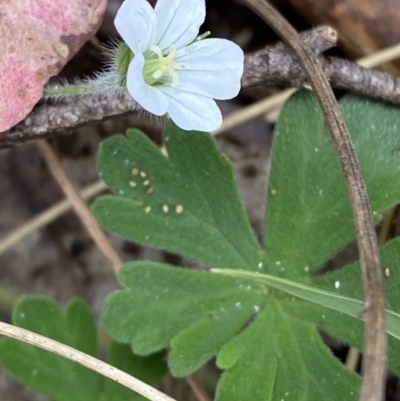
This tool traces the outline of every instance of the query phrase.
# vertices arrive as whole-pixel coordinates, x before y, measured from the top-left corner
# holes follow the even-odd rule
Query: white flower
[[[134,55],[127,72],[126,83],[130,95],[146,110],[153,114],[161,116],[167,113],[178,126],[186,130],[197,130],[210,132],[218,128],[222,123],[221,112],[213,99],[225,100],[235,97],[240,89],[240,81],[243,71],[244,56],[242,50],[235,44],[225,39],[212,39],[196,40],[201,26],[205,18],[205,0],[158,0],[154,10],[146,0],[125,0],[119,10],[115,19],[115,27]]]

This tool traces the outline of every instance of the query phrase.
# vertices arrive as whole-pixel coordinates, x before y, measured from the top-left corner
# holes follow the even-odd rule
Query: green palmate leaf
[[[217,362],[221,368],[228,369],[222,377],[218,390],[218,401],[239,400],[302,400],[306,401],[323,399],[332,400],[357,400],[357,386],[360,380],[356,375],[346,371],[342,364],[332,356],[329,350],[323,343],[315,327],[286,313],[283,308],[286,303],[271,302],[250,327],[226,345],[219,355]]]
[[[352,216],[342,173],[319,107],[311,92],[304,90],[295,94],[284,107],[278,121],[274,147],[272,168],[268,190],[268,204],[265,227],[265,245],[268,255],[269,274],[286,275],[292,279],[305,276],[317,269],[334,254],[355,237]],[[375,216],[379,219],[380,213],[396,203],[400,198],[400,186],[392,184],[400,181],[400,152],[400,137],[398,133],[400,125],[400,114],[398,108],[380,102],[353,96],[345,96],[340,103],[344,116],[357,150]]]
[[[212,269],[214,273],[226,275],[237,278],[252,280],[282,291],[286,293],[322,306],[358,319],[363,319],[363,303],[360,291],[362,287],[360,283],[359,273],[360,269],[358,262],[356,265],[357,269],[348,269],[345,273],[336,274],[339,276],[352,279],[345,287],[355,289],[360,298],[354,298],[354,291],[347,291],[348,296],[322,289],[323,285],[315,285],[313,286],[273,276],[245,271],[230,269]],[[387,328],[387,333],[395,339],[400,341],[400,308],[390,308],[386,310]],[[331,279],[336,276],[332,274],[320,281],[329,282],[329,286],[332,287]],[[400,242],[396,240],[395,253],[398,253]],[[333,285],[338,289],[340,286],[340,281],[336,280]],[[387,248],[392,251],[393,245]],[[356,271],[357,276],[353,276]],[[392,284],[394,280],[391,280]]]
[[[238,271],[227,269],[213,269],[217,273],[239,278],[250,279],[280,290],[304,300],[312,302],[298,302],[284,303],[284,310],[290,315],[316,324],[330,334],[359,349],[363,348],[364,329],[363,318],[363,290],[360,278],[360,266],[358,262],[324,276],[315,277],[310,280],[310,285],[305,285],[301,283],[262,274],[256,274],[246,271]],[[387,302],[387,332],[389,336],[389,368],[400,376],[400,361],[398,357],[400,350],[400,300],[398,294],[398,290],[400,286],[400,272],[394,267],[398,266],[400,243],[400,238],[396,238],[383,247],[381,251],[382,268],[385,272],[385,291]]]
[[[147,354],[160,350],[172,342],[172,351],[170,355],[170,367],[176,376],[186,376],[199,368],[218,351],[220,347],[245,325],[251,316],[262,307],[266,300],[263,287],[256,283],[252,284],[227,277],[219,277],[204,273],[148,262],[128,263],[119,273],[119,279],[129,290],[116,292],[109,297],[103,311],[102,321],[105,328],[120,342],[131,342],[136,354]]]
[[[38,348],[13,339],[7,338],[0,340],[0,365],[17,379],[23,383],[57,401],[76,401],[99,400],[137,401],[146,399],[120,385],[96,373],[71,361]],[[49,299],[37,297],[25,297],[16,305],[13,316],[13,323],[18,326],[48,337],[75,348],[92,356],[97,356],[97,330],[94,320],[88,307],[83,301],[77,299],[70,302],[64,313],[55,302]],[[166,367],[161,354],[154,355],[146,358],[135,356],[126,345],[113,343],[109,355],[109,363],[144,381],[153,383],[159,380],[166,372]]]
[[[171,345],[169,364],[174,375],[183,376],[191,373],[216,354],[218,366],[225,370],[218,387],[217,400],[267,401],[294,400],[316,401],[322,399],[352,401],[358,397],[359,377],[342,366],[324,345],[317,331],[321,328],[351,344],[360,345],[363,336],[362,297],[352,286],[347,293],[338,293],[334,283],[339,280],[330,275],[325,284],[310,275],[355,236],[346,189],[338,161],[315,100],[308,91],[299,91],[285,106],[279,119],[268,196],[265,241],[266,254],[262,254],[239,201],[228,162],[218,153],[210,136],[200,133],[186,133],[169,124],[164,135],[169,158],[165,158],[144,136],[136,131],[107,140],[101,149],[99,165],[103,178],[120,197],[105,197],[96,203],[94,209],[101,223],[114,232],[127,238],[193,257],[225,272],[235,268],[236,278],[145,262],[129,264],[122,269],[119,276],[126,289],[113,294],[107,299],[102,318],[103,325],[116,341],[130,343],[136,353],[147,354]],[[359,154],[376,217],[400,199],[400,186],[394,185],[400,178],[397,131],[400,115],[394,107],[349,95],[341,103]],[[391,351],[399,345],[399,306],[389,308],[388,316]],[[183,205],[183,213],[176,214],[175,205]],[[147,175],[141,178],[139,171]]]
[[[208,134],[197,132],[185,132],[168,121],[165,137],[168,158],[143,134],[136,130],[128,130],[127,136],[117,135],[103,142],[100,149],[98,165],[101,176],[119,197],[105,196],[96,201],[93,207],[94,213],[102,225],[117,234],[135,241],[155,246],[192,257],[214,266],[227,266],[245,269],[256,268],[262,258],[260,247],[248,221],[238,195],[229,161],[217,151],[214,139]]]
[[[218,365],[223,369],[227,369],[219,385],[217,399],[221,401],[236,399],[257,401],[289,399],[310,401],[320,399],[329,384],[335,383],[340,390],[338,399],[335,392],[327,399],[356,400],[359,377],[349,372],[333,357],[320,338],[315,325],[295,317],[285,311],[285,305],[295,301],[275,297],[263,286],[251,280],[217,275],[148,262],[128,263],[120,272],[119,279],[129,289],[115,293],[108,297],[103,313],[103,324],[116,340],[123,342],[130,341],[135,353],[151,353],[171,343],[169,363],[172,373],[177,376],[186,376],[196,370],[214,355],[218,354]]]

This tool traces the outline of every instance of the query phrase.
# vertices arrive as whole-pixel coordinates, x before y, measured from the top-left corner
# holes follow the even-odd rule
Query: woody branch
[[[115,116],[138,112],[140,108],[127,92],[121,91],[117,93],[89,95],[52,102],[41,101],[25,119],[7,131],[0,133],[0,148],[6,148],[41,138],[50,137],[69,133],[79,127],[89,123],[97,123]],[[337,37],[337,32],[330,27],[323,26],[304,32],[301,36],[318,59],[333,88],[343,89],[370,97],[384,100],[400,105],[400,79],[387,73],[364,68],[353,62],[335,57],[325,57],[323,52],[336,45]],[[291,50],[280,42],[274,46],[268,46],[245,56],[244,74],[242,78],[242,88],[258,85],[289,87],[300,87],[307,83],[306,76],[302,68]]]

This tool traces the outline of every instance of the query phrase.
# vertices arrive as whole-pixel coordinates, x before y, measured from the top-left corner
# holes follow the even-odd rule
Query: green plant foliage
[[[227,269],[212,269],[217,273],[243,279],[252,280],[283,291],[299,298],[295,307],[289,307],[290,310],[297,309],[301,299],[312,303],[302,304],[301,316],[318,324],[318,326],[338,338],[355,347],[361,348],[363,337],[363,326],[355,322],[350,323],[350,327],[354,327],[353,331],[358,333],[354,340],[350,334],[349,326],[343,331],[342,317],[346,315],[359,320],[363,320],[363,291],[360,279],[360,266],[358,262],[325,276],[319,276],[312,278],[310,286],[302,283],[264,274],[256,274],[250,271]],[[387,294],[386,329],[394,349],[392,355],[396,355],[391,364],[393,370],[400,375],[400,364],[397,357],[400,347],[400,304],[397,291],[400,285],[400,275],[395,272],[391,275],[390,268],[384,268],[388,277],[385,288]],[[382,248],[381,257],[383,266],[392,266],[396,264],[400,247],[400,238],[390,242]],[[340,313],[339,315],[330,314],[329,323],[326,319],[325,308],[321,311],[315,308],[316,304],[325,307]],[[311,311],[307,312],[310,307]],[[321,317],[323,322],[321,325]]]
[[[312,396],[319,397],[323,394],[323,384],[336,383],[334,397],[340,394],[342,400],[356,400],[358,377],[350,373],[333,357],[322,341],[315,326],[285,312],[286,304],[296,303],[291,299],[276,299],[272,293],[269,298],[266,287],[252,281],[178,268],[147,262],[127,264],[120,272],[120,281],[129,289],[112,294],[108,299],[103,313],[103,324],[117,341],[126,342],[130,341],[135,352],[145,354],[159,349],[170,343],[172,348],[169,360],[170,369],[175,376],[188,376],[219,351],[218,362],[219,368],[227,369],[218,388],[218,400],[231,400],[234,394],[244,396],[250,400],[289,399],[289,395],[295,399],[313,400]],[[274,391],[270,398],[266,398],[269,389]]]
[[[218,152],[210,135],[196,132],[187,133],[168,123],[164,135],[168,156],[164,156],[142,133],[130,130],[126,137],[119,135],[103,142],[99,158],[99,169],[103,178],[118,196],[101,197],[94,205],[95,214],[103,225],[115,233],[131,240],[159,247],[194,258],[225,274],[213,274],[146,262],[129,263],[121,271],[119,277],[126,289],[110,295],[103,310],[102,324],[116,341],[130,343],[136,353],[147,354],[171,345],[169,364],[173,375],[187,376],[213,356],[217,356],[217,363],[224,371],[217,390],[217,401],[318,400],[322,399],[348,401],[357,399],[360,378],[345,368],[331,353],[321,340],[318,329],[322,329],[358,346],[364,329],[359,317],[363,299],[350,290],[343,294],[336,292],[336,276],[328,275],[323,283],[310,276],[355,236],[347,193],[337,158],[316,101],[309,91],[300,91],[287,102],[278,121],[268,193],[264,241],[262,248],[256,241],[238,198],[229,163]],[[340,102],[358,152],[376,218],[386,209],[400,200],[399,154],[400,140],[396,133],[400,126],[400,114],[394,107],[354,96],[347,96]],[[398,308],[389,311],[393,332],[398,333]],[[177,204],[183,205],[183,213],[174,213]],[[393,350],[399,340],[392,336]],[[168,212],[163,211],[163,205],[169,205]],[[155,192],[147,193],[150,185]],[[141,179],[139,171],[147,175]]]
[[[326,128],[316,99],[307,91],[301,91],[294,95],[283,109],[278,121],[273,154],[272,167],[268,189],[268,205],[265,217],[265,248],[268,252],[269,274],[286,275],[293,279],[308,276],[308,272],[313,272],[355,237],[352,215],[342,172],[329,133]],[[400,198],[400,186],[393,184],[400,181],[400,153],[400,137],[398,133],[400,126],[400,114],[398,108],[379,102],[350,95],[343,98],[340,102],[344,117],[355,145],[368,191],[375,217],[379,221],[381,212],[395,204]]]
[[[139,401],[145,398],[118,384],[78,364],[39,348],[8,338],[0,340],[0,365],[19,381],[44,394],[56,401],[85,401],[90,400],[117,401]],[[64,313],[57,303],[49,299],[40,297],[25,297],[15,307],[13,315],[13,323],[17,326],[24,328],[58,341],[93,356],[97,355],[97,331],[95,322],[88,307],[83,301],[77,299],[70,301]],[[134,355],[128,346],[120,344],[113,343],[109,353],[109,363],[148,383],[156,383],[166,372],[166,366],[163,360],[163,354],[156,354],[145,358]]]
[[[112,196],[101,197],[95,203],[93,209],[100,223],[110,230],[128,239],[155,246],[195,258],[211,265],[241,268],[256,268],[262,257],[260,247],[244,212],[235,184],[231,165],[225,156],[218,153],[215,143],[211,136],[197,132],[188,133],[175,127],[170,121],[167,126],[165,141],[169,159],[143,134],[136,130],[128,130],[127,136],[117,135],[103,142],[100,148],[98,159],[98,165],[101,176],[120,197]]]
[[[154,384],[161,380],[163,376],[167,373],[167,367],[164,358],[164,352],[157,353],[144,357],[133,354],[130,345],[113,342],[108,355],[108,363],[129,374],[134,377],[143,381],[149,384]],[[102,378],[103,386],[99,400],[104,401],[143,401],[148,399],[133,392],[129,389],[111,380]]]
[[[381,251],[381,258],[382,268],[384,272],[384,281],[387,309],[387,331],[389,335],[388,342],[389,349],[388,356],[389,368],[398,375],[400,375],[400,360],[397,355],[400,355],[400,338],[399,334],[400,326],[398,322],[400,318],[400,299],[399,295],[400,281],[399,260],[400,238],[396,238],[385,245]],[[360,278],[360,268],[359,261],[342,269],[333,272],[325,276],[314,277],[311,282],[312,286],[316,289],[328,291],[340,297],[350,297],[361,301],[363,298],[363,293],[362,284]],[[333,336],[361,350],[363,347],[363,341],[364,325],[358,320],[344,318],[339,314],[330,312],[325,318],[320,326],[322,328]],[[321,313],[317,311],[314,305],[308,304],[301,313],[303,317],[310,321],[316,321],[316,319],[320,319]],[[361,311],[357,317],[362,318]]]
[[[105,325],[119,342],[132,342],[136,353],[145,354],[157,351],[165,347],[172,341],[173,348],[170,357],[170,367],[176,376],[186,376],[198,369],[220,349],[248,320],[266,301],[263,287],[257,284],[245,282],[228,277],[216,277],[209,274],[148,262],[126,264],[119,274],[120,281],[131,290],[113,293],[107,304],[103,320]],[[119,318],[124,314],[124,319]]]
[[[234,399],[257,400],[316,400],[320,399],[337,400],[351,400],[356,399],[357,393],[358,377],[354,374],[346,371],[339,361],[334,358],[329,350],[323,343],[315,327],[301,320],[286,313],[284,309],[286,303],[270,302],[251,326],[224,347],[218,357],[218,366],[227,370],[222,377],[218,390],[218,400],[228,401]]]

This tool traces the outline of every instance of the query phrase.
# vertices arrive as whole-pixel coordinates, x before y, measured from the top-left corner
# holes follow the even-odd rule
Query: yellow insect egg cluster
[[[146,180],[147,173],[143,171],[136,167],[131,170],[131,175],[135,178],[140,181],[142,179],[141,183],[144,187],[148,187],[145,192],[150,195],[150,194],[154,193],[155,189],[151,185],[150,179],[148,177]],[[175,206],[175,213],[179,215],[183,213],[184,209],[183,205],[179,204]],[[165,214],[169,213],[170,209],[170,205],[165,204],[160,208]],[[138,188],[138,182],[134,180],[129,181],[129,186],[132,188]],[[144,208],[145,213],[149,213],[152,211],[152,207],[147,204]]]

